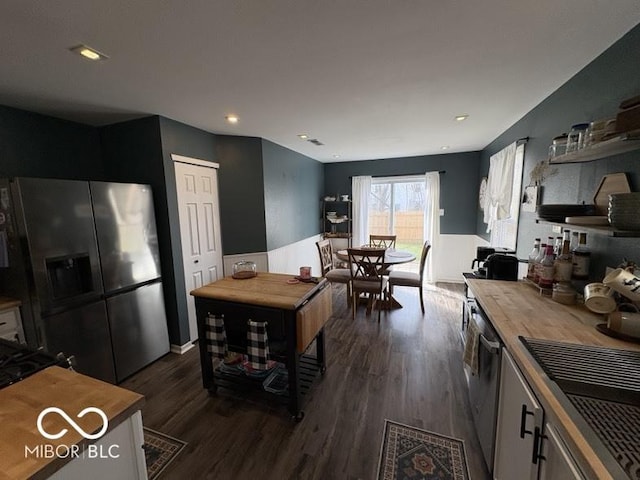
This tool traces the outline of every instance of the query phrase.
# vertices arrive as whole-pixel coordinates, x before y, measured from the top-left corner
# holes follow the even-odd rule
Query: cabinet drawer
[[[296,315],[297,339],[296,349],[298,353],[304,352],[308,346],[331,316],[332,314],[332,304],[331,287],[326,287],[312,298],[309,302],[298,311]]]

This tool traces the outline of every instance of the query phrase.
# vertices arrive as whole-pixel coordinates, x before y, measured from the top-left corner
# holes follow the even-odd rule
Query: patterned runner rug
[[[464,443],[460,440],[397,423],[386,419],[377,477],[378,480],[469,480],[468,468],[464,450]]]
[[[144,432],[144,447],[146,464],[147,468],[148,480],[152,480],[157,479],[164,470],[176,457],[185,447],[187,443],[143,426]]]

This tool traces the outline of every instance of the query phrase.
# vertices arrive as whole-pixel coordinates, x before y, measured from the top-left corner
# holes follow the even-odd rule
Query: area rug
[[[185,447],[187,443],[159,432],[144,427],[144,447],[146,464],[147,468],[148,480],[152,480],[157,479],[164,470],[176,457]]]
[[[385,420],[384,434],[380,456],[377,480],[469,480],[469,473],[464,448],[464,443],[460,440],[391,421]]]

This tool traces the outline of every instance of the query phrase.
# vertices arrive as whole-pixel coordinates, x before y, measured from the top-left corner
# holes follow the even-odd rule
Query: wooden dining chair
[[[396,235],[377,235],[371,234],[369,237],[369,245],[377,247],[386,249],[391,248],[396,248]]]
[[[334,255],[330,239],[325,239],[316,242],[316,244],[320,258],[321,269],[321,273],[329,282],[334,283],[345,284],[347,291],[347,305],[350,306],[351,302],[351,273],[349,269],[339,268],[334,268]]]
[[[380,312],[382,308],[382,303],[386,298],[386,289],[387,279],[382,273],[384,262],[385,249],[375,249],[369,248],[363,249],[347,248],[351,277],[351,297],[352,316],[355,321],[356,311],[360,294],[364,293],[368,294],[367,316],[370,313],[371,309],[378,306],[378,322],[380,322]],[[379,301],[381,305],[375,305]]]
[[[392,295],[394,286],[402,286],[415,287],[419,288],[421,309],[423,314],[425,313],[423,298],[423,289],[424,269],[426,262],[427,256],[431,248],[429,241],[425,241],[421,254],[419,270],[419,274],[411,272],[396,271],[396,270],[390,272],[388,277],[389,299]]]
[[[396,243],[396,235],[377,235],[371,234],[369,237],[369,245],[378,248],[390,249],[395,249]],[[382,269],[383,275],[388,275],[394,268],[386,266]]]

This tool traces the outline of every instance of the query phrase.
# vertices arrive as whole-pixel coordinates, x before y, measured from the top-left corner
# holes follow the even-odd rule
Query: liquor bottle
[[[570,250],[572,252],[578,247],[579,241],[579,236],[577,231],[572,231],[571,235]]]
[[[547,245],[546,243],[542,243],[540,247],[540,251],[538,255],[535,260],[534,273],[534,282],[539,285],[540,275],[541,263],[544,257],[546,250]]]
[[[563,243],[563,237],[558,235],[555,239],[554,248],[554,258],[556,258],[561,254]]]
[[[534,242],[534,246],[528,257],[528,264],[527,279],[534,281],[535,277],[535,269],[536,259],[540,252],[540,248],[541,238],[535,238]]]
[[[540,288],[550,289],[553,287],[554,277],[554,265],[553,244],[548,244],[546,247],[545,255],[540,265],[540,275],[538,284]]]
[[[588,279],[589,273],[590,257],[591,253],[586,244],[586,233],[580,231],[579,236],[579,240],[578,247],[572,252],[573,256],[573,269],[572,278],[580,280]]]
[[[561,251],[554,261],[554,278],[555,282],[566,283],[570,282],[572,276],[573,266],[572,257],[570,249],[570,232],[565,229]]]

